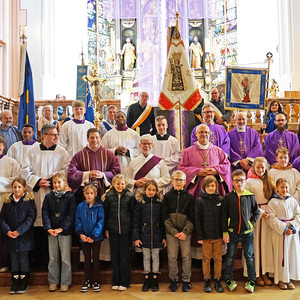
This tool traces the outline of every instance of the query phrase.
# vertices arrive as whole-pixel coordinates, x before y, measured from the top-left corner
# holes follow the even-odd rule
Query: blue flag
[[[35,105],[34,98],[33,83],[31,66],[30,63],[27,51],[26,52],[25,70],[24,83],[24,89],[22,95],[21,93],[20,102],[18,120],[18,128],[21,132],[23,124],[29,123],[33,125],[34,127],[34,139],[37,140],[36,123]]]
[[[94,118],[95,120],[94,113],[94,108],[92,96],[91,96],[89,83],[87,80],[87,85],[86,107],[85,119],[93,123],[94,125]]]

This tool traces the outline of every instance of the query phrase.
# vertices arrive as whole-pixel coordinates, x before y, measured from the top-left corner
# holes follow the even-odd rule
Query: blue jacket
[[[78,205],[76,212],[76,226],[75,228],[76,232],[79,236],[83,234],[91,238],[95,242],[103,240],[104,215],[104,210],[102,201],[97,196],[96,203],[90,208],[86,200]],[[84,242],[81,240],[80,238],[80,242]]]
[[[36,219],[37,212],[34,199],[34,195],[31,193],[25,193],[25,195],[20,198],[18,202],[15,202],[12,195],[5,195],[3,201],[3,205],[0,216],[0,226],[1,230],[4,235],[4,247],[6,251],[28,251],[34,249],[34,230],[33,226]],[[6,235],[10,231],[15,231],[15,230],[19,232],[20,235],[16,238],[11,238]]]

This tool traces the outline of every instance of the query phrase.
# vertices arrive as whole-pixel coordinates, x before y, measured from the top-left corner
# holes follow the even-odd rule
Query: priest
[[[275,119],[274,124],[275,122],[276,129],[270,133],[265,137],[265,157],[269,163],[271,165],[277,162],[276,160],[276,156],[275,152],[279,147],[283,147],[287,148],[290,152],[290,161],[292,164],[297,157],[298,157],[299,153],[299,142],[298,138],[296,134],[287,130],[287,115],[282,112],[275,115]]]
[[[208,103],[203,105],[202,111],[201,115],[203,120],[203,124],[205,124],[209,127],[210,131],[210,142],[214,145],[220,147],[229,158],[230,156],[230,140],[228,135],[224,126],[220,125],[214,123],[214,108],[212,104]],[[193,130],[191,134],[191,145],[195,145],[193,144],[197,141],[196,132],[197,125]]]
[[[230,140],[230,156],[232,167],[232,171],[239,169],[243,169],[246,173],[252,165],[255,158],[259,156],[263,156],[263,152],[261,144],[259,135],[257,131],[247,126],[247,118],[246,113],[242,112],[238,112],[235,116],[236,127],[228,132]]]
[[[126,124],[126,115],[122,111],[118,111],[115,116],[116,127],[106,133],[102,140],[102,144],[104,148],[108,149],[114,153],[118,158],[121,169],[121,173],[125,174],[127,168],[132,159],[136,158],[140,154],[139,143],[140,136],[137,132],[130,128]]]
[[[216,177],[219,183],[219,193],[222,197],[229,191],[231,191],[230,163],[222,149],[212,144],[209,140],[210,134],[210,130],[208,126],[203,124],[197,126],[196,131],[197,140],[194,145],[184,150],[179,164],[178,169],[184,171],[187,177],[185,188],[192,194],[195,200],[199,197],[201,192],[203,179],[208,175],[212,175]]]
[[[118,109],[116,106],[112,105],[110,105],[107,110],[107,119],[102,121],[99,125],[99,129],[101,138],[109,131],[114,128],[115,128],[116,124],[115,119],[115,115],[118,110]]]

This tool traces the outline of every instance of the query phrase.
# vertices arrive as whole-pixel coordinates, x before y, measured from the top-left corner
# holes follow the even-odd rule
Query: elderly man
[[[95,128],[94,124],[84,119],[85,109],[85,104],[82,100],[73,101],[72,105],[74,117],[70,122],[67,122],[62,125],[58,142],[59,145],[66,149],[71,158],[76,153],[84,148],[87,144],[86,139],[86,134],[89,128]]]
[[[53,106],[51,105],[44,105],[42,109],[42,115],[38,120],[38,132],[40,132],[43,125],[48,124],[52,124],[57,125],[57,120],[56,122],[53,118]]]
[[[250,168],[255,158],[259,156],[263,156],[263,152],[261,144],[259,135],[257,131],[247,126],[247,120],[246,113],[242,112],[238,112],[235,117],[236,127],[228,132],[230,140],[230,157],[232,165],[232,170],[239,169],[243,169],[247,172]]]
[[[126,122],[126,116],[121,110],[115,114],[116,127],[105,134],[102,141],[102,145],[106,148],[113,152],[118,158],[121,169],[121,173],[125,174],[127,168],[132,159],[133,159],[140,154],[139,143],[140,137],[137,132],[132,129],[127,127]]]
[[[269,163],[271,165],[276,162],[276,157],[275,152],[279,147],[283,147],[287,148],[290,152],[290,162],[292,163],[298,157],[299,153],[299,142],[298,138],[296,134],[287,130],[287,115],[284,113],[278,113],[275,117],[275,122],[276,129],[270,133],[265,137],[265,157]]]
[[[203,124],[205,124],[209,127],[210,131],[210,142],[214,145],[220,147],[229,158],[230,156],[230,140],[228,135],[224,127],[220,125],[214,123],[214,109],[213,105],[208,103],[209,104],[204,104],[202,111]],[[197,141],[196,132],[197,125],[193,130],[191,134],[191,145],[192,145]]]
[[[108,107],[107,119],[101,122],[99,126],[99,129],[101,138],[103,138],[103,137],[105,134],[116,126],[115,115],[118,110],[117,106],[111,105]]]
[[[203,179],[209,175],[215,176],[219,182],[219,193],[222,197],[227,192],[231,190],[230,163],[222,149],[214,145],[209,141],[210,135],[210,130],[208,126],[203,124],[197,126],[196,131],[197,141],[190,147],[184,150],[179,164],[178,169],[184,171],[187,177],[186,182],[186,188],[193,196],[195,200],[198,198],[201,192]]]
[[[150,106],[147,102],[149,98],[149,94],[145,92],[143,92],[139,94],[140,98],[138,102],[133,104],[129,106],[127,114],[127,125],[138,132],[140,136],[151,133],[153,135],[156,133],[154,111],[151,105]]]
[[[34,132],[34,128],[32,124],[24,124],[22,127],[22,134],[23,140],[13,144],[9,149],[7,155],[8,156],[14,158],[19,164],[21,168],[24,163],[25,163],[27,154],[27,150],[33,145],[37,142],[33,140]]]
[[[176,169],[179,163],[182,154],[178,140],[174,137],[167,133],[168,124],[167,120],[165,116],[158,116],[155,120],[155,125],[158,133],[153,137],[154,146],[153,153],[155,155],[162,158],[167,166],[170,174]]]
[[[12,146],[11,145],[17,142],[22,140],[22,136],[21,133],[16,126],[12,125],[13,119],[12,113],[8,110],[3,110],[0,114],[1,125],[0,128],[0,136],[1,136],[5,139],[6,143],[5,144],[5,148],[3,154],[7,154],[8,149]]]
[[[128,182],[127,186],[129,190],[137,192],[137,191],[142,189],[147,181],[151,179],[155,180],[157,184],[160,191],[164,190],[169,185],[171,180],[168,169],[164,161],[160,158],[151,153],[154,146],[153,141],[152,135],[148,134],[141,137],[140,140],[139,146],[141,150],[142,154],[137,157],[131,161],[128,167],[125,175]]]

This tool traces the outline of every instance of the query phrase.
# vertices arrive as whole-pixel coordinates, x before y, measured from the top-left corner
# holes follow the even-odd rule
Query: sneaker
[[[255,286],[255,282],[252,280],[251,280],[246,283],[245,284],[245,289],[250,292],[253,293],[254,291]]]
[[[227,286],[230,291],[233,291],[237,286],[236,282],[232,279],[227,279],[225,282]]]
[[[98,282],[94,282],[92,285],[93,292],[100,292],[101,290],[100,284]]]
[[[120,285],[118,290],[120,291],[124,291],[127,290],[127,287],[121,285],[121,287]]]
[[[91,285],[89,280],[86,280],[83,284],[81,288],[81,292],[86,292],[90,289]]]
[[[119,286],[117,285],[113,285],[112,288],[113,291],[115,291],[119,290]]]
[[[61,284],[60,288],[60,292],[67,292],[69,289],[69,285],[65,284]]]
[[[293,283],[291,282],[290,282],[286,284],[288,289],[290,290],[295,289],[295,287]]]
[[[281,281],[279,281],[278,285],[280,289],[285,290],[287,290],[288,289],[287,284]]]
[[[208,292],[207,293],[211,292],[210,281],[210,279],[204,279],[204,292]]]
[[[191,283],[189,282],[183,282],[182,291],[183,292],[189,292],[191,288]]]
[[[177,280],[171,280],[171,282],[169,286],[170,287],[168,287],[171,292],[176,292],[178,287],[178,283]]]
[[[57,284],[50,284],[49,287],[49,292],[53,292],[57,290],[58,288]]]
[[[214,279],[214,286],[216,290],[218,293],[223,292],[224,292],[224,290],[222,286],[219,278],[215,278],[217,279]]]

